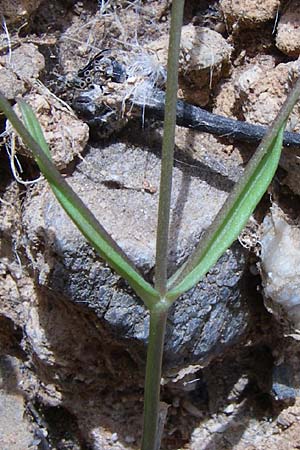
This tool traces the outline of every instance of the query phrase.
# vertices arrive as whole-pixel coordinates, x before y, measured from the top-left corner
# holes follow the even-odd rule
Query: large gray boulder
[[[145,346],[148,337],[149,317],[144,306],[127,284],[98,257],[61,208],[45,182],[29,193],[24,205],[23,224],[24,228],[23,245],[34,269],[38,288],[42,290],[43,301],[55,297],[55,302],[61,300],[80,314],[93,313],[93,326],[101,329],[107,342],[115,341],[143,367],[145,358]],[[152,281],[154,271],[155,249],[155,232],[157,208],[160,159],[155,151],[124,142],[100,148],[90,148],[87,155],[68,180],[100,221],[147,278]],[[200,283],[174,303],[170,313],[167,328],[164,365],[166,372],[174,372],[187,365],[207,362],[233,344],[244,335],[248,320],[247,296],[243,284],[243,274],[245,266],[245,250],[237,242]],[[226,197],[233,182],[220,172],[220,164],[214,169],[195,159],[192,164],[177,164],[174,171],[174,193],[172,205],[170,264],[171,272],[183,261],[192,250],[200,236],[209,225]],[[28,339],[37,341],[41,335],[43,342],[33,344],[42,359],[45,345],[49,349],[43,325],[48,320],[38,321],[38,312],[26,323]],[[46,334],[51,339],[53,324]],[[84,334],[90,334],[85,323]],[[40,334],[33,330],[41,327]],[[60,335],[60,330],[55,330],[56,336]]]

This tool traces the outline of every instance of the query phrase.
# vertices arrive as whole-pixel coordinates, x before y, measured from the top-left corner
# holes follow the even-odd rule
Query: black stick
[[[178,125],[200,131],[205,132],[239,141],[251,143],[258,143],[263,137],[267,131],[267,127],[236,120],[211,113],[199,107],[191,105],[178,99],[177,106],[177,116],[176,121]],[[148,117],[153,117],[159,119],[164,119],[164,100],[165,94],[161,91],[157,91],[151,100],[147,98],[145,103],[134,98],[134,104],[144,108]],[[300,147],[300,134],[292,132],[284,132],[284,146],[291,147]]]

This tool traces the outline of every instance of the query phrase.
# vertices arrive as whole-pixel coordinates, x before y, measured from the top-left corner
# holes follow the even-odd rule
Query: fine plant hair
[[[300,78],[294,85],[272,125],[265,135],[238,181],[211,225],[186,261],[172,276],[168,278],[168,265],[170,206],[171,200],[178,79],[178,65],[180,42],[180,36],[183,18],[184,0],[173,0],[172,7],[166,90],[164,130],[161,161],[161,174],[157,228],[155,279],[154,286],[141,275],[133,263],[59,173],[52,162],[49,149],[40,126],[31,108],[23,100],[19,101],[23,122],[16,115],[7,100],[0,93],[0,107],[25,144],[30,148],[41,171],[49,183],[58,201],[85,237],[109,265],[128,282],[149,310],[150,322],[145,380],[144,403],[144,421],[141,450],[159,450],[163,427],[165,411],[160,405],[160,387],[165,328],[169,310],[174,301],[198,283],[239,235],[272,180],[280,159],[284,129],[289,115],[300,94]]]
[[[127,66],[126,71],[129,80],[134,78],[134,85],[126,89],[123,95],[122,111],[125,111],[127,99],[130,99],[132,106],[137,105],[141,105],[142,125],[144,125],[145,119],[145,112],[146,108],[156,96],[156,93],[160,91],[166,85],[167,74],[165,69],[159,62],[154,54],[151,54],[144,51],[138,51],[130,60]]]
[[[140,51],[132,59],[127,68],[127,73],[128,77],[135,77],[143,79],[147,79],[150,84],[153,88],[163,88],[165,85],[167,77],[167,74],[165,69],[159,61],[156,55],[144,51]]]

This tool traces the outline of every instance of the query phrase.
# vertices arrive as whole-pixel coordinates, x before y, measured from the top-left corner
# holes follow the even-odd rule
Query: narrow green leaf
[[[31,150],[42,172],[49,183],[55,195],[62,206],[73,221],[82,233],[108,264],[128,282],[145,303],[147,307],[151,307],[159,298],[159,294],[139,273],[127,256],[101,225],[92,213],[62,177],[49,158],[48,154],[49,150],[39,124],[30,106],[22,104],[21,109],[28,127],[28,131],[20,121],[3,95],[0,92],[0,110],[2,110],[24,142]]]
[[[167,297],[170,300],[174,300],[191,288],[202,278],[217,261],[219,258],[237,237],[247,222],[250,216],[266,190],[272,179],[277,168],[281,153],[284,127],[282,127],[275,141],[269,151],[261,161],[247,183],[243,186],[243,190],[232,204],[226,215],[215,231],[210,237],[210,240],[202,250],[202,254],[199,255],[199,261],[195,268],[180,282],[168,292]]]
[[[283,131],[288,117],[300,95],[300,78],[298,78],[286,99],[272,125],[267,132],[247,166],[242,176],[225,202],[222,208],[193,253],[168,281],[168,292],[165,298],[171,303],[183,293],[190,289],[201,279],[224,252],[238,236],[252,212],[266,190],[277,168],[281,152]]]
[[[34,140],[39,144],[41,148],[49,159],[51,159],[51,155],[50,151],[39,122],[36,117],[31,107],[23,100],[18,100],[18,104],[21,111],[24,124],[27,129],[30,133]]]

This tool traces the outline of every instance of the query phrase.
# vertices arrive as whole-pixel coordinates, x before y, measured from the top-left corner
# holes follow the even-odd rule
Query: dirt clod
[[[231,27],[251,28],[256,27],[267,21],[274,19],[279,8],[280,4],[280,0],[238,0],[240,1],[232,0],[221,0],[220,5],[224,15],[226,23]]]
[[[300,30],[299,26],[300,18],[300,4],[299,0],[295,0],[290,2],[289,2],[287,7],[282,14],[279,21],[278,26],[276,38],[276,44],[277,48],[287,55],[294,57],[299,57],[300,53]]]

